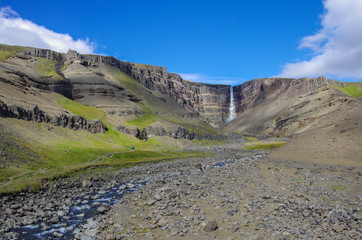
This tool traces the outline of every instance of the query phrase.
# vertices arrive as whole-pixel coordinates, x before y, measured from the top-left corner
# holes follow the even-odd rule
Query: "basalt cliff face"
[[[165,67],[159,67],[147,65],[139,65],[127,62],[119,62],[119,68],[127,74],[138,81],[148,89],[164,94],[175,100],[179,104],[188,110],[198,112],[203,120],[209,123],[217,126],[223,123],[227,117],[228,114],[230,94],[229,90],[230,86],[226,85],[213,85],[186,81],[181,78],[180,75],[173,73],[168,73]]]
[[[191,112],[195,112],[199,114],[201,119],[214,126],[219,126],[223,123],[229,114],[230,86],[226,85],[215,85],[191,82],[182,79],[180,75],[167,72],[166,67],[161,67],[127,62],[118,60],[113,57],[93,55],[85,55],[69,50],[67,54],[63,54],[48,50],[31,48],[24,53],[33,57],[39,57],[48,59],[56,62],[59,75],[64,76],[59,70],[66,65],[76,62],[87,68],[97,68],[99,64],[105,64],[117,68],[140,83],[148,89],[168,96],[184,108]],[[57,92],[67,97],[74,99],[82,98],[82,94],[91,92],[92,94],[115,95],[120,96],[124,95],[123,89],[116,85],[102,80],[103,75],[100,71],[97,76],[90,81],[85,78],[81,79],[77,77],[65,75],[64,79],[55,83],[52,81],[38,83],[37,87]],[[95,84],[99,87],[94,89]]]
[[[119,112],[139,113],[139,105],[135,104],[145,98],[142,93],[130,94],[127,85],[121,85],[111,75],[114,68],[121,74],[127,75],[131,81],[136,81],[148,90],[147,94],[155,96],[158,105],[168,101],[166,97],[182,107],[176,111],[183,116],[196,116],[215,127],[219,127],[225,124],[230,114],[230,85],[214,85],[192,82],[182,79],[180,75],[167,72],[167,68],[121,61],[113,57],[93,55],[86,55],[70,50],[65,54],[43,49],[25,48],[15,53],[11,62],[3,62],[0,67],[0,81],[14,85],[13,79],[19,79],[18,83],[23,83],[38,89],[60,93],[66,97],[86,105],[101,107],[109,110],[113,107],[120,108]],[[245,112],[258,106],[270,102],[277,104],[289,102],[294,99],[307,94],[312,94],[324,87],[328,87],[331,81],[323,77],[310,79],[306,78],[295,79],[279,78],[267,78],[255,79],[233,87],[233,96],[236,113],[236,119]],[[42,59],[47,59],[53,69],[51,74],[40,74],[33,69],[38,69]],[[272,114],[278,114],[277,109]],[[185,112],[179,113],[181,108]],[[338,81],[332,84],[339,85]],[[168,111],[173,111],[171,106]]]
[[[246,82],[241,85],[233,87],[234,99],[235,99],[236,113],[241,113],[256,106],[262,102],[267,99],[273,100],[278,99],[286,101],[293,98],[298,97],[304,94],[314,93],[320,88],[328,85],[331,80],[327,80],[324,76],[310,79],[308,78],[293,79],[289,78],[265,78],[255,79],[251,81]]]
[[[87,130],[92,133],[105,133],[107,129],[101,120],[91,120],[78,116],[73,116],[62,114],[55,116],[50,116],[48,115],[36,106],[34,109],[26,109],[20,106],[13,105],[9,106],[0,100],[0,116],[3,117],[13,118],[20,119],[28,121],[34,121],[40,123],[44,122],[45,123],[49,123],[55,126],[66,127],[71,129],[76,130],[80,129]]]

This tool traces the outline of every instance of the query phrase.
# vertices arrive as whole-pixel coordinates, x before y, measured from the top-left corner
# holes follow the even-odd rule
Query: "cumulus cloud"
[[[325,11],[321,16],[321,29],[314,35],[304,37],[301,41],[299,48],[308,48],[313,51],[313,55],[309,60],[293,63],[288,63],[284,65],[282,72],[279,76],[286,77],[314,77],[322,75],[341,78],[362,79],[362,33],[361,29],[362,17],[362,0],[323,0]]]
[[[0,43],[11,45],[18,45],[49,49],[60,52],[66,52],[70,49],[78,51],[80,53],[94,53],[95,48],[95,44],[91,42],[87,39],[83,40],[82,39],[74,40],[69,34],[57,33],[42,26],[40,26],[28,20],[22,18],[14,11],[9,7],[2,7],[0,10]]]
[[[191,73],[193,74],[187,73],[179,73],[179,74],[183,79],[188,80],[194,82],[199,82],[211,84],[219,84],[232,85],[236,85],[243,81],[240,79],[229,77],[211,77],[204,74],[198,73]]]

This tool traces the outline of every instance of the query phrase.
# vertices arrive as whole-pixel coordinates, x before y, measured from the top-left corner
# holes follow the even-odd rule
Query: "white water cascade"
[[[236,117],[236,112],[234,100],[233,89],[232,85],[230,88],[230,96],[229,113],[229,117],[227,119],[228,122],[232,120]]]

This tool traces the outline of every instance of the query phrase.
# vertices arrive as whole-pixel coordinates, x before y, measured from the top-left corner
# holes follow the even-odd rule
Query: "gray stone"
[[[81,234],[79,239],[82,240],[92,240],[94,239],[90,236],[86,234]]]
[[[162,200],[162,196],[158,193],[157,192],[154,196],[154,199],[158,201]]]
[[[21,208],[22,205],[20,204],[13,204],[9,206],[11,207],[10,208],[15,210]]]
[[[91,187],[92,184],[91,181],[87,180],[83,180],[82,183],[82,188],[87,188]]]
[[[7,215],[12,215],[13,214],[13,210],[9,208],[7,208],[6,207],[5,212]]]
[[[110,210],[110,206],[107,204],[102,204],[104,205],[100,205],[97,209],[98,212],[100,213],[104,213]]]
[[[158,226],[163,227],[166,225],[167,225],[168,221],[168,220],[163,218],[161,219],[157,222],[157,224]]]
[[[48,222],[52,224],[55,224],[60,222],[60,220],[59,216],[55,216],[51,218]]]
[[[218,229],[218,225],[216,220],[212,220],[210,221],[205,225],[203,229],[205,232],[209,232],[214,231]]]
[[[53,235],[53,236],[58,237],[63,237],[63,234],[58,232],[54,232]]]

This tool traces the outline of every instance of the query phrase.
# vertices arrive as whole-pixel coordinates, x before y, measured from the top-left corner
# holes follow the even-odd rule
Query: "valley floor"
[[[327,165],[304,162],[280,161],[269,158],[266,151],[252,151],[242,150],[239,145],[221,145],[219,146],[195,147],[189,150],[211,153],[206,157],[173,161],[122,169],[119,173],[108,176],[104,174],[89,180],[81,180],[59,179],[37,194],[24,194],[13,197],[2,197],[0,201],[2,205],[0,221],[0,232],[4,239],[21,238],[21,232],[13,228],[29,224],[35,224],[34,216],[40,216],[35,220],[42,220],[44,228],[54,225],[54,218],[58,217],[58,225],[74,204],[80,204],[80,199],[92,199],[113,187],[118,187],[122,181],[134,186],[142,182],[148,182],[131,194],[125,194],[121,200],[113,206],[109,205],[102,209],[96,208],[100,212],[73,229],[66,225],[74,234],[75,239],[254,239],[362,239],[361,198],[361,183],[362,167]],[[54,238],[64,239],[65,235],[60,232],[52,232]],[[119,189],[124,189],[131,186],[122,185]]]

